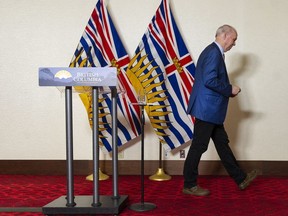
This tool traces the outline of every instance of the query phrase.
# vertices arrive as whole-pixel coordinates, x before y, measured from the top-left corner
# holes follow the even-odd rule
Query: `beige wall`
[[[237,46],[226,55],[227,65],[232,82],[241,86],[242,92],[238,97],[231,100],[226,126],[230,136],[231,145],[238,159],[243,160],[287,160],[288,150],[287,142],[288,126],[288,98],[287,83],[288,79],[287,58],[288,42],[287,38],[288,32],[287,22],[288,18],[288,1],[284,0],[219,0],[215,1],[209,0],[170,0],[171,7],[180,29],[192,56],[196,62],[202,49],[208,44],[213,41],[216,28],[225,23],[230,24],[237,28],[239,35]],[[0,40],[1,44],[0,59],[0,87],[0,120],[0,159],[65,159],[65,137],[64,96],[54,87],[38,87],[38,66],[68,66],[77,45],[97,0],[0,0]],[[132,56],[161,0],[105,0],[107,5],[128,52]],[[74,106],[74,151],[75,159],[91,159],[91,131],[87,121],[86,112],[79,98],[75,94],[73,98]],[[148,122],[146,127],[145,160],[158,160],[158,141]],[[126,148],[123,155],[125,160],[140,160],[140,143],[138,138]],[[210,145],[208,152],[203,157],[204,161],[218,159],[214,146]],[[167,153],[167,158],[173,160],[180,160],[178,152],[174,154]],[[109,155],[100,154],[102,159],[110,159]],[[186,144],[186,153],[189,148]]]

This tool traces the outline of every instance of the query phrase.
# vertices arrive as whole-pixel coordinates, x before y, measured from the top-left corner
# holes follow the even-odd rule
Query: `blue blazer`
[[[195,80],[188,104],[187,113],[201,120],[212,123],[217,124],[223,124],[226,116],[228,106],[229,98],[232,94],[232,85],[230,84],[224,60],[220,50],[218,46],[214,42],[206,47],[203,51],[199,57],[196,67],[195,76]]]

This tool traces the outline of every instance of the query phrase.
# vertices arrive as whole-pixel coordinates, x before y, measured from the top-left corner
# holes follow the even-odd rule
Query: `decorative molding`
[[[66,160],[0,160],[0,174],[4,174],[47,175],[66,175]],[[258,169],[261,175],[288,176],[288,161],[239,161],[239,165],[247,172],[253,169]],[[144,161],[144,175],[152,175],[156,173],[159,168],[163,168],[165,173],[171,175],[182,175],[184,160],[167,160],[163,161],[163,166],[159,167],[159,161],[156,160]],[[199,165],[199,171],[200,175],[228,175],[220,161],[201,161]],[[140,175],[141,161],[139,160],[119,160],[118,167],[119,175]],[[93,171],[93,162],[89,160],[74,160],[74,175],[90,175]],[[111,175],[112,173],[112,160],[101,160],[99,163],[101,171],[106,174]]]

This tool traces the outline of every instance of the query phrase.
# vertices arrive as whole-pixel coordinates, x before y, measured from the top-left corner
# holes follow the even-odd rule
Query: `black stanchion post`
[[[68,85],[65,89],[65,99],[66,119],[66,154],[67,174],[67,198],[66,196],[67,201],[66,206],[71,207],[75,206],[76,205],[74,201],[74,180],[73,159],[73,120],[72,115],[73,117],[72,104],[72,87]]]
[[[118,146],[117,142],[118,136],[117,130],[118,132],[117,125],[117,91],[116,87],[112,87],[111,89],[112,97],[112,153],[113,171],[113,197],[114,199],[118,199],[120,198],[119,194],[118,183]]]
[[[131,204],[130,209],[139,212],[140,212],[152,210],[156,208],[156,205],[152,203],[144,202],[144,133],[145,119],[144,110],[144,106],[147,104],[145,103],[140,103],[141,113],[141,199],[140,203]]]
[[[92,96],[93,100],[92,104],[93,118],[93,130],[92,134],[93,148],[93,177],[94,175],[93,182],[93,202],[91,206],[96,207],[101,205],[99,195],[99,111],[98,113],[99,107],[98,101],[99,97],[99,91],[98,87],[93,87],[92,90]]]

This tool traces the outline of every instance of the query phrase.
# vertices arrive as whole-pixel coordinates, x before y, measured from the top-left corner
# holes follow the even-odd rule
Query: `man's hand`
[[[235,85],[232,85],[232,97],[234,97],[238,95],[241,91],[241,88]]]

